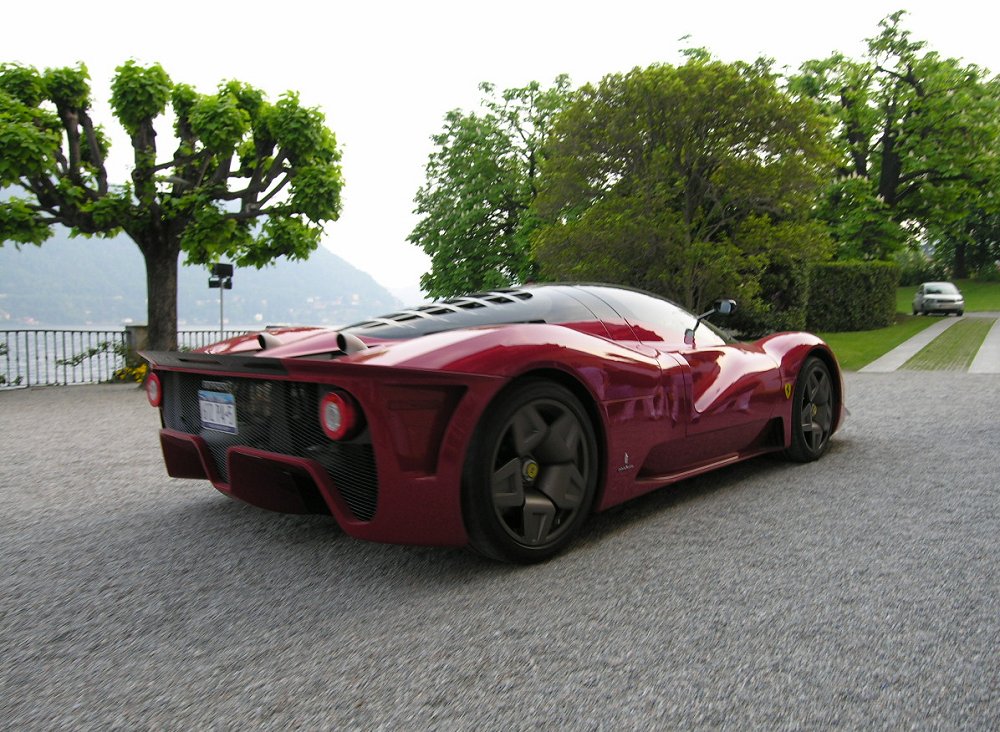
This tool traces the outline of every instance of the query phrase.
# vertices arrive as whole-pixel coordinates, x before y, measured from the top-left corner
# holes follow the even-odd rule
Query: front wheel
[[[517,385],[503,393],[486,412],[474,436],[463,474],[463,513],[472,548],[492,558],[521,563],[541,561],[554,555],[569,543],[591,510],[597,486],[598,454],[594,428],[580,401],[565,387],[546,380],[530,380]]]
[[[825,362],[816,357],[810,357],[804,363],[796,381],[793,394],[791,446],[784,453],[789,459],[799,462],[808,462],[816,460],[826,452],[829,446],[833,428],[836,399],[830,371]]]

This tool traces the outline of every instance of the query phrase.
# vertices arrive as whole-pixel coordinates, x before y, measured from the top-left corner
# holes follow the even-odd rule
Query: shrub
[[[142,383],[148,372],[148,364],[137,354],[129,349],[125,343],[108,341],[101,341],[96,345],[72,356],[56,360],[57,365],[76,367],[97,355],[106,354],[116,355],[123,359],[125,365],[115,370],[110,380],[114,382],[131,382]]]
[[[757,337],[771,332],[805,330],[809,296],[810,268],[803,264],[772,264],[760,276],[760,297],[740,302],[732,319],[724,323],[725,327],[735,329],[745,338]]]
[[[973,275],[973,279],[982,282],[986,282],[995,283],[1000,282],[1000,268],[995,264],[988,264],[977,270]]]
[[[835,332],[865,330],[885,327],[894,323],[896,304],[896,289],[899,278],[899,267],[893,262],[875,262],[847,261],[814,265],[811,278],[807,320],[810,330]]]
[[[920,250],[906,249],[895,254],[894,260],[899,268],[900,273],[899,286],[916,286],[924,282],[933,281],[940,281],[949,279],[947,267],[942,264],[928,257]]]

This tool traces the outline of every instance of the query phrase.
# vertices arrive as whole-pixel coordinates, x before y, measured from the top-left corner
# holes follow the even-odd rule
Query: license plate
[[[199,390],[198,394],[199,398],[201,421],[204,428],[231,434],[237,434],[237,420],[235,398],[233,394],[229,393],[204,390]]]

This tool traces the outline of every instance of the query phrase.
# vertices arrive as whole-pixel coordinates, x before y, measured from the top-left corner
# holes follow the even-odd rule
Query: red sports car
[[[761,453],[778,452],[803,463],[822,456],[844,416],[843,381],[835,355],[821,339],[807,333],[782,333],[750,343],[737,343],[701,319],[735,305],[725,300],[699,318],[670,302],[647,293],[608,285],[534,285],[456,298],[366,321],[343,329],[286,328],[245,335],[193,352],[147,352],[151,367],[146,392],[162,416],[161,444],[169,475],[209,480],[220,492],[275,511],[329,513],[350,536],[377,541],[471,547],[491,557],[520,563],[546,559],[566,546],[588,515],[660,487]]]

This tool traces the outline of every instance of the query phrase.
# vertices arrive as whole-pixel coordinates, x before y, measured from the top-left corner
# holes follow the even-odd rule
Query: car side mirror
[[[725,316],[731,316],[736,310],[736,304],[735,300],[729,299],[720,299],[714,303],[713,309],[714,313]]]
[[[736,310],[736,301],[731,299],[720,299],[715,302],[710,310],[697,317],[696,321],[693,327],[685,330],[684,339],[685,344],[689,346],[694,345],[695,339],[695,332],[697,328],[704,319],[714,314],[722,315],[727,317],[733,314]]]

